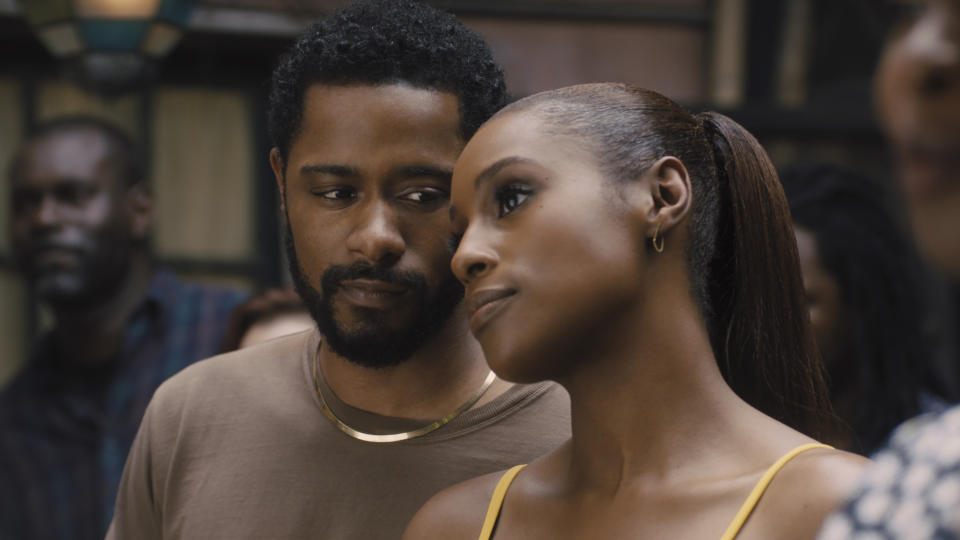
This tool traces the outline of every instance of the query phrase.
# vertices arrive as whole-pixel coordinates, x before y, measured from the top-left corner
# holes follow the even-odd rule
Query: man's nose
[[[347,239],[346,246],[350,252],[361,255],[370,261],[382,265],[392,264],[402,256],[405,250],[405,242],[399,227],[399,221],[395,211],[386,201],[374,200],[365,203],[362,207],[357,210],[357,223]]]
[[[32,223],[34,226],[47,228],[56,226],[61,223],[63,216],[63,206],[59,204],[53,196],[46,195],[40,198],[32,215]]]

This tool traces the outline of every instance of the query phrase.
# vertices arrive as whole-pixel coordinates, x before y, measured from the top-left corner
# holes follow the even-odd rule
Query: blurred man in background
[[[917,243],[931,262],[952,279],[960,281],[960,3],[956,0],[931,0],[911,25],[893,40],[886,50],[879,67],[876,90],[879,118],[892,144],[898,168],[897,175],[906,200]]]
[[[892,143],[898,165],[898,173],[917,241],[925,255],[956,285],[960,282],[960,3],[956,0],[930,0],[902,32],[894,36],[883,55],[877,76],[877,97],[880,119]],[[887,448],[874,456],[876,464],[868,470],[862,487],[844,509],[827,519],[819,538],[825,540],[860,538],[887,538],[934,539],[960,538],[960,405],[939,414],[921,416],[904,424],[895,432]]]
[[[187,365],[219,351],[230,310],[244,298],[240,291],[183,284],[167,271],[155,269],[148,250],[153,204],[148,186],[141,151],[126,133],[100,119],[79,116],[59,118],[36,126],[12,160],[8,182],[11,203],[10,228],[15,259],[34,295],[53,315],[53,327],[37,340],[25,368],[0,395],[0,539],[101,539],[109,523],[124,461],[150,397],[161,382]]]

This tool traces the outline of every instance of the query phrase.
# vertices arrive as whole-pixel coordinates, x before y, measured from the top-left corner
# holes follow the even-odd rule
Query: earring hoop
[[[657,253],[662,253],[664,248],[664,237],[660,235],[659,236],[661,224],[658,222],[654,235],[652,239],[652,243],[654,248]],[[658,240],[658,235],[659,237],[659,243]]]

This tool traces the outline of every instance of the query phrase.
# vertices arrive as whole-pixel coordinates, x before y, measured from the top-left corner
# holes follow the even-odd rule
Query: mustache
[[[24,253],[31,255],[36,255],[49,250],[58,250],[67,251],[79,254],[87,253],[90,249],[89,243],[85,242],[67,242],[55,240],[41,240],[32,242],[25,246]]]
[[[357,279],[364,279],[399,285],[416,290],[426,289],[426,277],[416,272],[381,267],[362,261],[358,261],[348,265],[333,265],[324,271],[321,280],[321,287],[328,295],[342,286],[342,282]]]

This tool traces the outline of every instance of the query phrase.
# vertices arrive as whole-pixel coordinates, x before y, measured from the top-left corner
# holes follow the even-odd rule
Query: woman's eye
[[[497,204],[497,212],[499,217],[503,217],[509,214],[524,203],[528,199],[531,194],[530,190],[517,186],[507,186],[497,190],[495,197]]]

